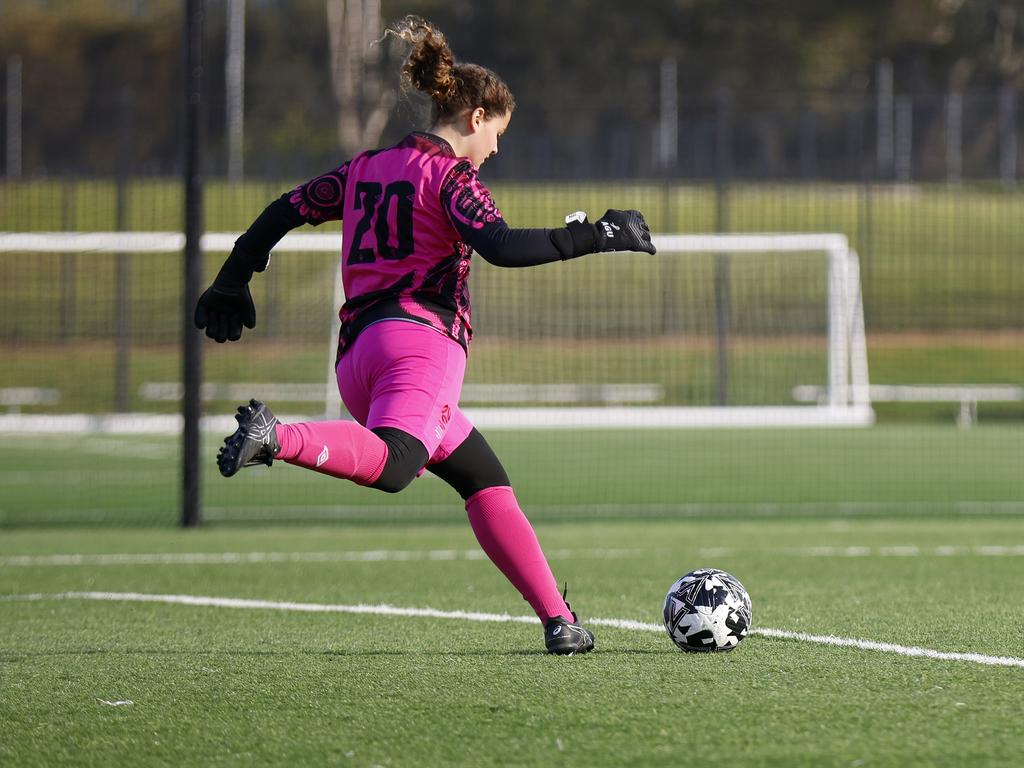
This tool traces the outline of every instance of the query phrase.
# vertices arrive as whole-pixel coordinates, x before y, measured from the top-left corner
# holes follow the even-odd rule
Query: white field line
[[[920,515],[940,510],[962,515],[1024,515],[1024,501],[1016,500],[994,501],[961,501],[936,501],[796,502],[738,502],[663,504],[656,503],[626,504],[530,505],[528,511],[567,518],[577,517],[595,519],[640,513],[661,517],[701,517],[714,514],[740,513],[748,516],[773,518],[791,515],[836,514],[845,516],[874,515],[890,513]],[[432,514],[461,511],[457,505],[416,505],[411,504],[376,507],[334,505],[211,507],[203,511],[208,520],[284,519],[294,517],[305,519],[339,519],[370,514],[399,515]]]
[[[427,608],[404,608],[384,604],[374,605],[349,605],[290,602],[188,595],[97,592],[66,592],[47,594],[31,594],[0,596],[0,602],[59,600],[81,600],[177,604],[205,607],[288,611],[312,613],[338,613],[406,617],[419,617],[485,622],[536,624],[537,617],[462,611],[444,611]],[[1024,658],[993,656],[975,653],[944,652],[932,649],[859,639],[820,635],[766,628],[753,628],[750,633],[772,638],[890,653],[903,656],[948,661],[962,661],[986,665],[1024,668]],[[665,632],[663,625],[632,620],[595,618],[588,620],[589,624],[633,631]]]
[[[769,518],[822,515],[849,518],[887,514],[913,517],[939,512],[963,516],[1024,516],[1024,501],[973,501],[929,502],[910,502],[716,503],[700,504],[630,504],[530,505],[528,511],[539,518],[596,520],[636,515],[673,519],[736,514],[748,517]],[[204,509],[204,519],[212,521],[291,520],[339,520],[371,517],[381,519],[391,517],[414,520],[419,516],[449,516],[465,514],[458,504],[406,504],[385,506],[323,505],[244,507],[211,507]],[[34,485],[75,482],[91,488],[99,484],[158,485],[166,476],[166,472],[153,470],[69,472],[56,470],[0,470],[0,495],[6,485]],[[30,520],[37,522],[97,522],[130,514],[131,510],[104,508],[69,507],[34,511]],[[23,520],[25,515],[0,506],[0,524],[9,519]],[[264,467],[253,467],[253,473],[271,471]],[[150,517],[160,512],[142,512]]]
[[[900,545],[866,546],[853,545],[849,546],[767,547],[746,549],[719,547],[698,549],[699,557],[728,557],[752,552],[760,554],[768,554],[775,553],[783,555],[804,557],[843,558],[874,557],[940,557],[963,556],[991,557],[1024,556],[1024,545],[946,545],[938,546]]]
[[[929,556],[945,557],[954,556],[979,556],[983,557],[1024,556],[1024,545],[1004,545],[946,546],[922,547],[911,545],[892,545],[878,547],[856,546],[837,547],[833,546],[786,548],[783,552],[799,556],[836,558],[843,557],[906,557]]]
[[[751,632],[768,637],[867,650],[891,653],[911,657],[919,657],[937,660],[956,661],[963,661],[992,666],[1007,666],[1024,668],[1024,659],[1004,656],[995,656],[966,652],[945,652],[932,649],[853,638],[845,638],[828,635],[819,635],[766,628],[755,628]]]
[[[480,549],[459,550],[451,549],[430,550],[376,550],[300,552],[243,552],[120,554],[75,554],[8,556],[0,556],[0,567],[154,565],[201,564],[250,564],[273,563],[383,562],[485,560],[487,555]],[[547,554],[550,559],[621,559],[644,556],[649,550],[637,549],[552,549]]]
[[[481,549],[438,549],[434,550],[371,550],[347,551],[279,552],[140,553],[28,555],[0,556],[0,567],[156,565],[297,563],[380,562],[483,560],[486,556]],[[863,557],[929,557],[974,556],[987,557],[1024,556],[1024,545],[992,545],[920,547],[913,544],[874,547],[862,546],[831,547],[763,548],[752,550],[761,554],[776,553],[806,557],[848,558]],[[548,558],[559,560],[584,559],[624,559],[649,556],[653,553],[671,551],[663,549],[632,549],[597,548],[584,550],[554,549],[547,551]],[[708,558],[736,556],[746,551],[733,548],[704,548],[697,550],[697,557]]]

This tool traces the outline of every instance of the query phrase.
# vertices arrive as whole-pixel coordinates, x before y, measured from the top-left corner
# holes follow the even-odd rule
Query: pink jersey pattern
[[[448,143],[430,134],[413,133],[393,147],[362,153],[340,167],[294,189],[289,200],[305,221],[314,225],[331,220],[343,220],[342,275],[346,301],[339,315],[342,323],[338,353],[340,357],[363,328],[381,319],[399,318],[427,325],[453,338],[467,349],[472,334],[469,278],[471,250],[459,232],[481,228],[502,218],[487,189],[478,179],[476,169],[464,158],[457,157]]]

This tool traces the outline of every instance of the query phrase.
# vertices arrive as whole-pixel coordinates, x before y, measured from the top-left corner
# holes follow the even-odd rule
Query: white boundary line
[[[768,637],[801,641],[836,646],[891,653],[909,657],[922,657],[936,660],[963,661],[992,666],[1006,666],[1024,668],[1024,659],[1004,656],[990,656],[976,653],[944,652],[926,648],[893,644],[854,638],[844,638],[827,635],[818,635],[767,628],[755,629],[751,632]]]
[[[781,515],[826,513],[852,516],[907,512],[918,515],[943,510],[963,515],[1024,515],[1024,500],[983,501],[958,500],[950,501],[893,501],[853,502],[830,501],[812,502],[711,502],[707,503],[571,504],[557,505],[531,504],[529,509],[536,513],[559,513],[565,516],[580,515],[590,518],[615,516],[636,512],[668,516],[703,516],[711,514],[738,513],[761,517],[776,517]],[[242,508],[216,506],[205,509],[205,517],[210,520],[237,520],[296,517],[303,518],[331,519],[370,514],[432,514],[450,512],[454,507],[445,504],[397,505],[376,507],[335,505],[275,506],[249,506]]]
[[[982,501],[922,501],[815,502],[745,502],[602,504],[530,504],[529,511],[538,519],[557,519],[584,518],[591,521],[630,515],[643,515],[661,519],[707,517],[715,515],[738,515],[748,518],[794,517],[812,515],[855,517],[890,514],[902,519],[912,519],[926,514],[941,513],[963,516],[995,516],[1004,517],[1024,515],[1024,500]],[[449,504],[408,504],[375,506],[333,505],[210,507],[204,510],[204,519],[212,521],[292,520],[385,519],[398,518],[415,522],[418,517],[463,514],[460,506]],[[79,523],[137,516],[135,511],[102,507],[50,508],[30,515],[0,506],[0,524],[11,521]],[[7,473],[8,482],[37,482],[61,471],[33,470]],[[156,470],[137,471],[123,475],[142,476],[151,483]],[[165,519],[162,513],[151,511],[142,513],[151,518]],[[435,478],[428,472],[421,480],[434,483]],[[253,467],[252,472],[271,471],[264,467]],[[103,478],[109,481],[113,475],[103,472]],[[5,474],[0,470],[0,485]]]
[[[427,608],[406,608],[387,605],[348,605],[290,602],[188,595],[100,592],[63,592],[65,593],[9,595],[0,597],[0,602],[58,600],[82,600],[178,604],[194,606],[287,611],[314,613],[339,613],[390,616],[435,618],[482,622],[536,624],[536,617],[461,611],[444,611]],[[899,645],[855,638],[845,638],[828,635],[818,635],[767,628],[753,628],[750,633],[772,638],[890,653],[903,656],[948,661],[961,661],[985,665],[1024,668],[1024,658],[993,656],[975,653],[946,652],[920,647]],[[629,620],[596,618],[588,620],[590,624],[634,631],[665,632],[663,625]]]
[[[202,564],[226,565],[245,564],[280,563],[383,562],[485,560],[487,555],[480,549],[457,550],[453,549],[430,550],[368,550],[346,551],[280,552],[212,552],[81,554],[27,555],[0,556],[0,567],[155,565]],[[565,549],[552,549],[547,556],[552,559],[575,559],[584,558],[617,559],[643,556],[649,550],[596,548],[583,550]]]
[[[375,550],[284,552],[182,552],[160,553],[74,553],[47,555],[0,555],[0,567],[50,567],[141,565],[183,565],[202,564],[219,565],[297,563],[448,561],[473,561],[486,559],[485,553],[478,549],[436,549],[432,550]],[[871,557],[951,557],[955,556],[1008,557],[1024,556],[1024,544],[1012,545],[976,545],[920,547],[916,545],[758,548],[759,553],[775,552],[802,557],[848,558]],[[567,549],[550,549],[547,557],[560,560],[593,558],[602,559],[620,559],[648,555],[659,550],[615,548]],[[699,557],[718,557],[735,556],[745,551],[737,548],[710,547],[697,550]]]

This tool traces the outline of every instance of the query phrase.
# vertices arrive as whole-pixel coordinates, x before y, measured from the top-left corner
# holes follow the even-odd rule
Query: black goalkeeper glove
[[[218,274],[212,285],[202,294],[197,303],[193,320],[197,328],[205,330],[208,337],[220,343],[240,340],[243,326],[253,330],[256,322],[254,302],[248,285],[254,271],[250,260],[236,246]],[[264,269],[268,259],[263,259]]]
[[[636,210],[621,210],[609,209],[595,224],[597,231],[597,250],[602,252],[607,251],[624,251],[645,252],[652,255],[657,252],[653,245],[649,228],[642,214]]]
[[[610,209],[595,223],[588,223],[585,212],[577,212],[566,217],[566,229],[552,230],[551,240],[561,254],[563,259],[575,258],[589,253],[615,251],[645,252],[653,255],[657,252],[652,242],[649,227],[640,211]]]
[[[253,330],[256,321],[254,304],[248,285],[254,273],[265,271],[269,264],[271,250],[288,231],[304,223],[303,218],[290,203],[290,194],[286,193],[270,204],[239,238],[212,285],[200,298],[195,309],[194,322],[198,328],[205,329],[208,337],[222,343],[227,340],[236,341],[241,337],[243,326]]]

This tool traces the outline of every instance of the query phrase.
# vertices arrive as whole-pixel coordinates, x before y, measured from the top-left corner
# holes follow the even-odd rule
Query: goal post
[[[480,428],[523,429],[565,428],[659,429],[738,427],[864,426],[873,424],[859,262],[845,235],[833,233],[656,234],[657,257],[603,254],[534,270],[501,270],[481,264],[474,268],[474,324],[477,328],[462,405]],[[341,233],[292,233],[287,234],[274,250],[316,263],[315,270],[281,258],[261,281],[285,279],[289,288],[274,289],[278,305],[296,292],[319,297],[301,307],[297,298],[285,311],[304,314],[305,339],[321,338],[323,373],[306,372],[293,379],[285,372],[275,385],[301,382],[324,393],[317,408],[314,394],[305,396],[307,416],[337,416],[341,411],[333,370],[337,335],[337,311],[344,299],[340,274]],[[0,233],[0,254],[73,254],[100,262],[104,254],[134,254],[141,270],[154,261],[146,255],[181,253],[184,237],[174,232]],[[738,392],[728,405],[717,405],[711,395],[715,300],[709,277],[712,259],[729,256],[737,295],[733,299],[736,328],[730,339],[738,373],[729,377]],[[200,247],[208,254],[228,253],[237,237],[236,233],[206,233]],[[654,315],[657,300],[681,318],[669,328]],[[171,393],[159,380],[137,387],[140,393]],[[170,423],[166,415],[154,416],[153,429],[166,430]],[[126,413],[123,418],[138,417],[132,430],[145,430],[146,416]],[[818,392],[811,403],[793,393],[802,388]],[[258,338],[275,335],[267,320],[256,332]],[[305,271],[302,284],[292,290],[295,271]],[[16,422],[21,430],[33,421],[28,413]],[[0,413],[0,431],[15,422]],[[210,397],[229,390],[215,382]],[[670,282],[677,292],[656,296]],[[60,402],[45,412],[64,412]],[[279,330],[279,346],[290,346]],[[172,287],[149,288],[153,294]]]

